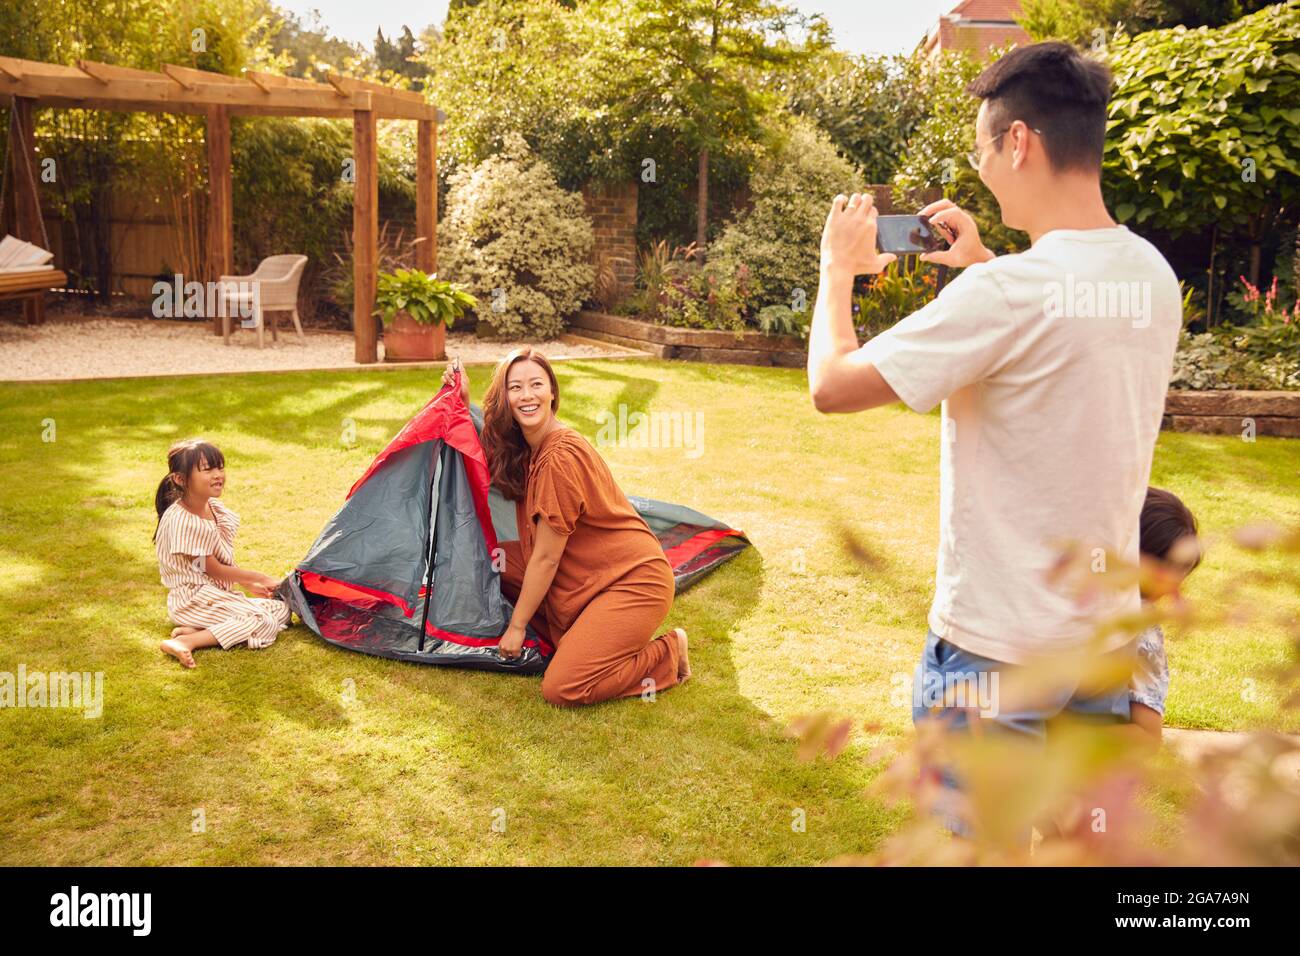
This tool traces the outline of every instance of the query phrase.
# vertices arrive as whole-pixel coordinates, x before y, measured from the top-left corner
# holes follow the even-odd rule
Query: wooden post
[[[355,361],[362,364],[378,362],[376,318],[373,314],[376,285],[378,228],[377,132],[375,111],[371,110],[355,110],[353,124],[354,154],[354,219],[353,242],[354,266],[354,329]]]
[[[434,120],[418,120],[417,136],[416,230],[417,238],[423,240],[416,247],[417,268],[431,274],[437,271],[437,128]]]
[[[10,129],[11,133],[9,175],[12,188],[14,235],[44,249],[46,244],[43,232],[37,183],[38,179],[33,110],[34,102],[31,98],[15,96],[12,101],[13,119]],[[38,324],[43,321],[43,292],[23,299],[24,320],[29,324]]]
[[[19,138],[10,143],[11,162],[9,174],[13,185],[12,195],[14,203],[14,225],[16,237],[43,247],[45,241],[42,228],[39,196],[37,184],[38,178],[33,109],[34,101],[26,97],[13,97],[13,108]]]
[[[214,106],[207,109],[207,126],[206,135],[209,187],[207,242],[207,280],[214,282],[222,275],[233,273],[233,236],[231,146],[230,117],[226,107]],[[211,316],[211,329],[214,334],[222,334],[222,321],[219,313]]]
[[[416,265],[419,270],[432,274],[437,272],[437,126],[434,120],[418,120],[417,125],[416,230],[418,242],[416,246]],[[445,329],[440,323],[434,331],[435,359],[445,359]]]

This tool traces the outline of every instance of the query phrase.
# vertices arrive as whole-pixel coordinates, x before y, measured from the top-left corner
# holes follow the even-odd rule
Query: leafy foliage
[[[775,86],[785,93],[790,111],[813,119],[847,157],[861,167],[867,183],[889,183],[906,151],[909,138],[928,112],[931,74],[926,70],[920,57],[851,56],[839,51],[829,51],[802,70],[780,76]]]
[[[753,307],[758,308],[781,304],[798,312],[810,311],[817,287],[820,258],[820,239],[831,197],[861,188],[862,173],[839,153],[826,134],[808,118],[796,117],[776,136],[774,144],[762,155],[751,181],[752,205],[728,224],[712,246],[709,262],[732,275],[741,265],[748,266]]]
[[[1176,234],[1216,223],[1222,232],[1248,233],[1257,239],[1284,207],[1293,207],[1300,195],[1300,8],[1293,4],[1278,4],[1219,29],[1171,29],[1115,39],[1108,51],[1117,89],[1111,101],[1104,161],[1104,185],[1118,221],[1147,224]]]
[[[921,308],[935,297],[937,286],[937,270],[933,265],[921,262],[917,256],[905,256],[892,263],[882,272],[874,276],[861,278],[864,284],[853,296],[854,325],[861,337],[869,338],[887,329],[902,319]]]
[[[510,135],[502,152],[472,167],[462,167],[452,176],[446,214],[439,231],[441,270],[458,281],[489,308],[475,310],[499,335],[512,336],[527,334],[550,338],[563,331],[565,318],[577,311],[593,292],[594,272],[591,262],[593,235],[580,195],[561,189],[547,163],[532,153],[520,134]]]
[[[1175,355],[1170,387],[1176,389],[1271,389],[1300,390],[1300,351],[1293,347],[1288,351],[1278,351],[1261,358],[1237,345],[1234,336],[1211,332],[1196,334],[1184,332]]]
[[[441,280],[420,270],[400,269],[390,273],[380,273],[377,278],[376,307],[374,314],[381,317],[385,325],[391,323],[397,313],[405,311],[417,324],[432,325],[440,322],[449,327],[467,310],[477,306],[477,299],[446,280]]]

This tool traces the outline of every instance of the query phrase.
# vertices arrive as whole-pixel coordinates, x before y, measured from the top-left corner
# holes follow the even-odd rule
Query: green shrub
[[[593,292],[594,270],[591,261],[593,234],[580,195],[560,189],[548,164],[532,155],[520,135],[511,134],[503,151],[472,167],[462,167],[451,178],[446,214],[439,231],[440,273],[460,283],[483,304],[475,314],[501,336],[534,335],[549,339],[563,331],[566,317],[576,313]]]
[[[1300,352],[1280,353],[1260,359],[1235,346],[1230,336],[1216,333],[1191,334],[1183,332],[1175,358],[1169,387],[1176,389],[1208,390],[1213,389],[1275,389],[1300,390]]]
[[[869,338],[887,329],[903,318],[920,309],[935,297],[937,285],[937,269],[913,256],[906,256],[897,260],[877,275],[863,279],[860,287],[855,288],[853,299],[854,323],[860,336]]]
[[[708,267],[733,276],[740,265],[749,267],[748,287],[753,300],[745,305],[756,312],[769,305],[784,305],[796,313],[810,312],[818,284],[820,261],[820,239],[831,200],[836,194],[861,189],[865,182],[856,167],[841,155],[824,132],[808,118],[794,117],[760,158],[751,182],[752,205],[726,226],[717,240],[708,249]]]
[[[400,269],[393,271],[378,274],[374,314],[381,317],[385,326],[390,324],[399,312],[405,312],[416,324],[431,325],[441,322],[449,328],[466,310],[477,306],[477,300],[456,286],[420,270]]]
[[[806,337],[811,316],[808,311],[796,313],[786,305],[770,305],[761,309],[756,317],[759,331],[769,335],[790,335]]]
[[[711,263],[703,267],[687,260],[672,260],[666,268],[654,312],[655,320],[662,324],[680,327],[734,331],[738,338],[746,329],[745,308],[751,296],[748,267],[742,264],[736,267],[723,268]]]

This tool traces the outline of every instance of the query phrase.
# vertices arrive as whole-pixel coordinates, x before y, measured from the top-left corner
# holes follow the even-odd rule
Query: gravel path
[[[258,349],[255,331],[234,331],[229,346],[199,323],[144,319],[84,317],[54,314],[42,325],[28,326],[19,321],[0,321],[0,381],[42,381],[250,371],[363,368],[354,361],[354,344],[351,332],[306,329],[304,342],[299,342],[292,326],[286,335],[282,324],[278,343],[272,343],[268,329],[265,348]],[[523,342],[482,340],[470,333],[451,333],[447,340],[447,354],[468,363],[492,363]],[[626,349],[567,336],[559,340],[537,343],[551,359],[607,357],[642,354]]]

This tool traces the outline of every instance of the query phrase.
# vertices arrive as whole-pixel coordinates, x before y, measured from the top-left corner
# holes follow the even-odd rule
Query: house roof
[[[1019,0],[961,0],[946,16],[970,20],[1011,22],[1022,12]]]
[[[960,50],[978,57],[991,47],[1028,40],[1028,35],[1013,19],[1021,13],[1019,0],[961,0],[952,10],[938,18],[923,42],[923,50],[928,55],[937,48],[945,50]]]

